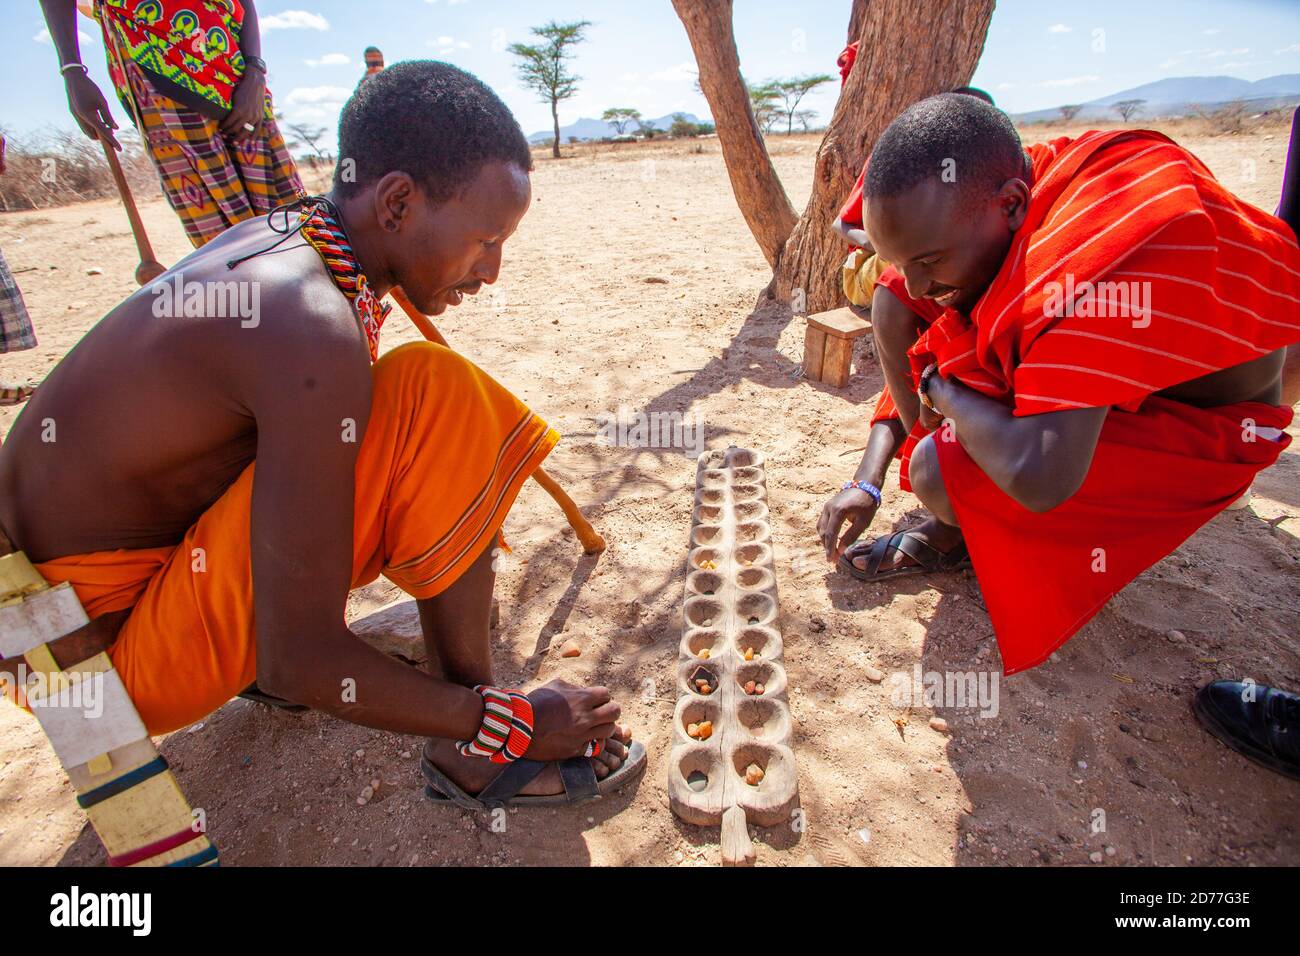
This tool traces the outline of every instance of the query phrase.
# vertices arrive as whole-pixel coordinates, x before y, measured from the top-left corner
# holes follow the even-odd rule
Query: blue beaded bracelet
[[[871,496],[879,508],[882,502],[882,494],[879,488],[872,484],[862,481],[849,481],[843,485],[842,490],[847,490],[851,488],[855,488],[864,492]]]

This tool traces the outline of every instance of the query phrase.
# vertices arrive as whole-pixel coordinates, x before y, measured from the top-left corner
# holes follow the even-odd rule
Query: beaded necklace
[[[380,330],[392,307],[380,302],[371,289],[351,246],[336,205],[325,197],[304,197],[275,208],[267,218],[273,231],[286,233],[283,238],[267,249],[228,263],[228,268],[233,268],[239,263],[274,248],[299,231],[304,238],[322,258],[335,285],[353,305],[367,339],[371,363],[377,361]],[[288,226],[288,212],[297,208],[302,218],[291,230]],[[275,213],[285,211],[284,229],[274,226]]]

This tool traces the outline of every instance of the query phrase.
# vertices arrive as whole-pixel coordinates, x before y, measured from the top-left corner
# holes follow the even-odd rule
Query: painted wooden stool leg
[[[217,864],[217,855],[163,759],[157,752],[108,654],[102,652],[68,668],[59,668],[49,644],[85,625],[89,620],[68,583],[50,587],[20,551],[0,556],[0,659],[23,658],[29,671],[28,679],[14,690],[15,701],[29,706],[53,747],[114,866],[209,866]]]

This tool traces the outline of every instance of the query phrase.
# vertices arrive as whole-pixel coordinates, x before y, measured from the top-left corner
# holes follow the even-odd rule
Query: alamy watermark
[[[1046,297],[1043,304],[1043,314],[1049,318],[1068,316],[1087,318],[1131,318],[1133,328],[1147,328],[1151,323],[1151,283],[1146,281],[1076,281],[1073,274],[1067,272],[1064,283],[1051,280],[1043,286]]]
[[[992,718],[998,715],[1000,694],[999,675],[996,671],[924,672],[918,662],[911,673],[897,672],[889,676],[890,702],[900,708],[917,707],[978,710],[981,717]]]
[[[260,281],[186,281],[182,273],[178,272],[166,279],[156,282],[149,290],[155,297],[152,307],[154,316],[160,318],[238,318],[242,328],[256,328],[260,323]]]
[[[616,412],[603,412],[597,415],[597,440],[608,445],[628,448],[675,449],[694,457],[703,454],[705,442],[703,417],[697,410],[689,413],[657,411],[648,412],[621,405]]]
[[[75,671],[57,673],[53,678],[40,671],[29,671],[25,663],[21,662],[17,665],[15,675],[0,672],[0,695],[8,698],[20,706],[27,706],[35,710],[39,708],[65,708],[84,711],[86,718],[96,719],[103,715],[105,694],[104,674],[100,672],[86,673]]]

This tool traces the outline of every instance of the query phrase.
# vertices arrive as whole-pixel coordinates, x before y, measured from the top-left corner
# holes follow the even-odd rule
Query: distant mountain
[[[1199,77],[1171,77],[1086,102],[1079,114],[1078,119],[1116,118],[1112,105],[1123,100],[1138,99],[1146,101],[1137,115],[1149,117],[1187,115],[1196,106],[1206,106],[1239,100],[1249,103],[1253,109],[1265,109],[1300,101],[1300,73],[1274,76],[1252,82],[1229,76]],[[1021,123],[1061,118],[1058,108],[1017,114],[1014,118]]]
[[[576,137],[580,140],[600,139],[617,135],[617,131],[612,124],[596,119],[583,118],[568,126],[562,126],[560,131],[562,143],[567,143],[570,137]],[[666,132],[673,122],[673,113],[663,117],[645,121],[653,124],[658,129]],[[553,137],[553,130],[547,130],[534,133],[528,137],[530,144],[546,141]],[[697,124],[701,122],[694,114],[684,113],[689,122]],[[631,123],[626,128],[627,133],[635,134],[638,128],[636,123]]]

